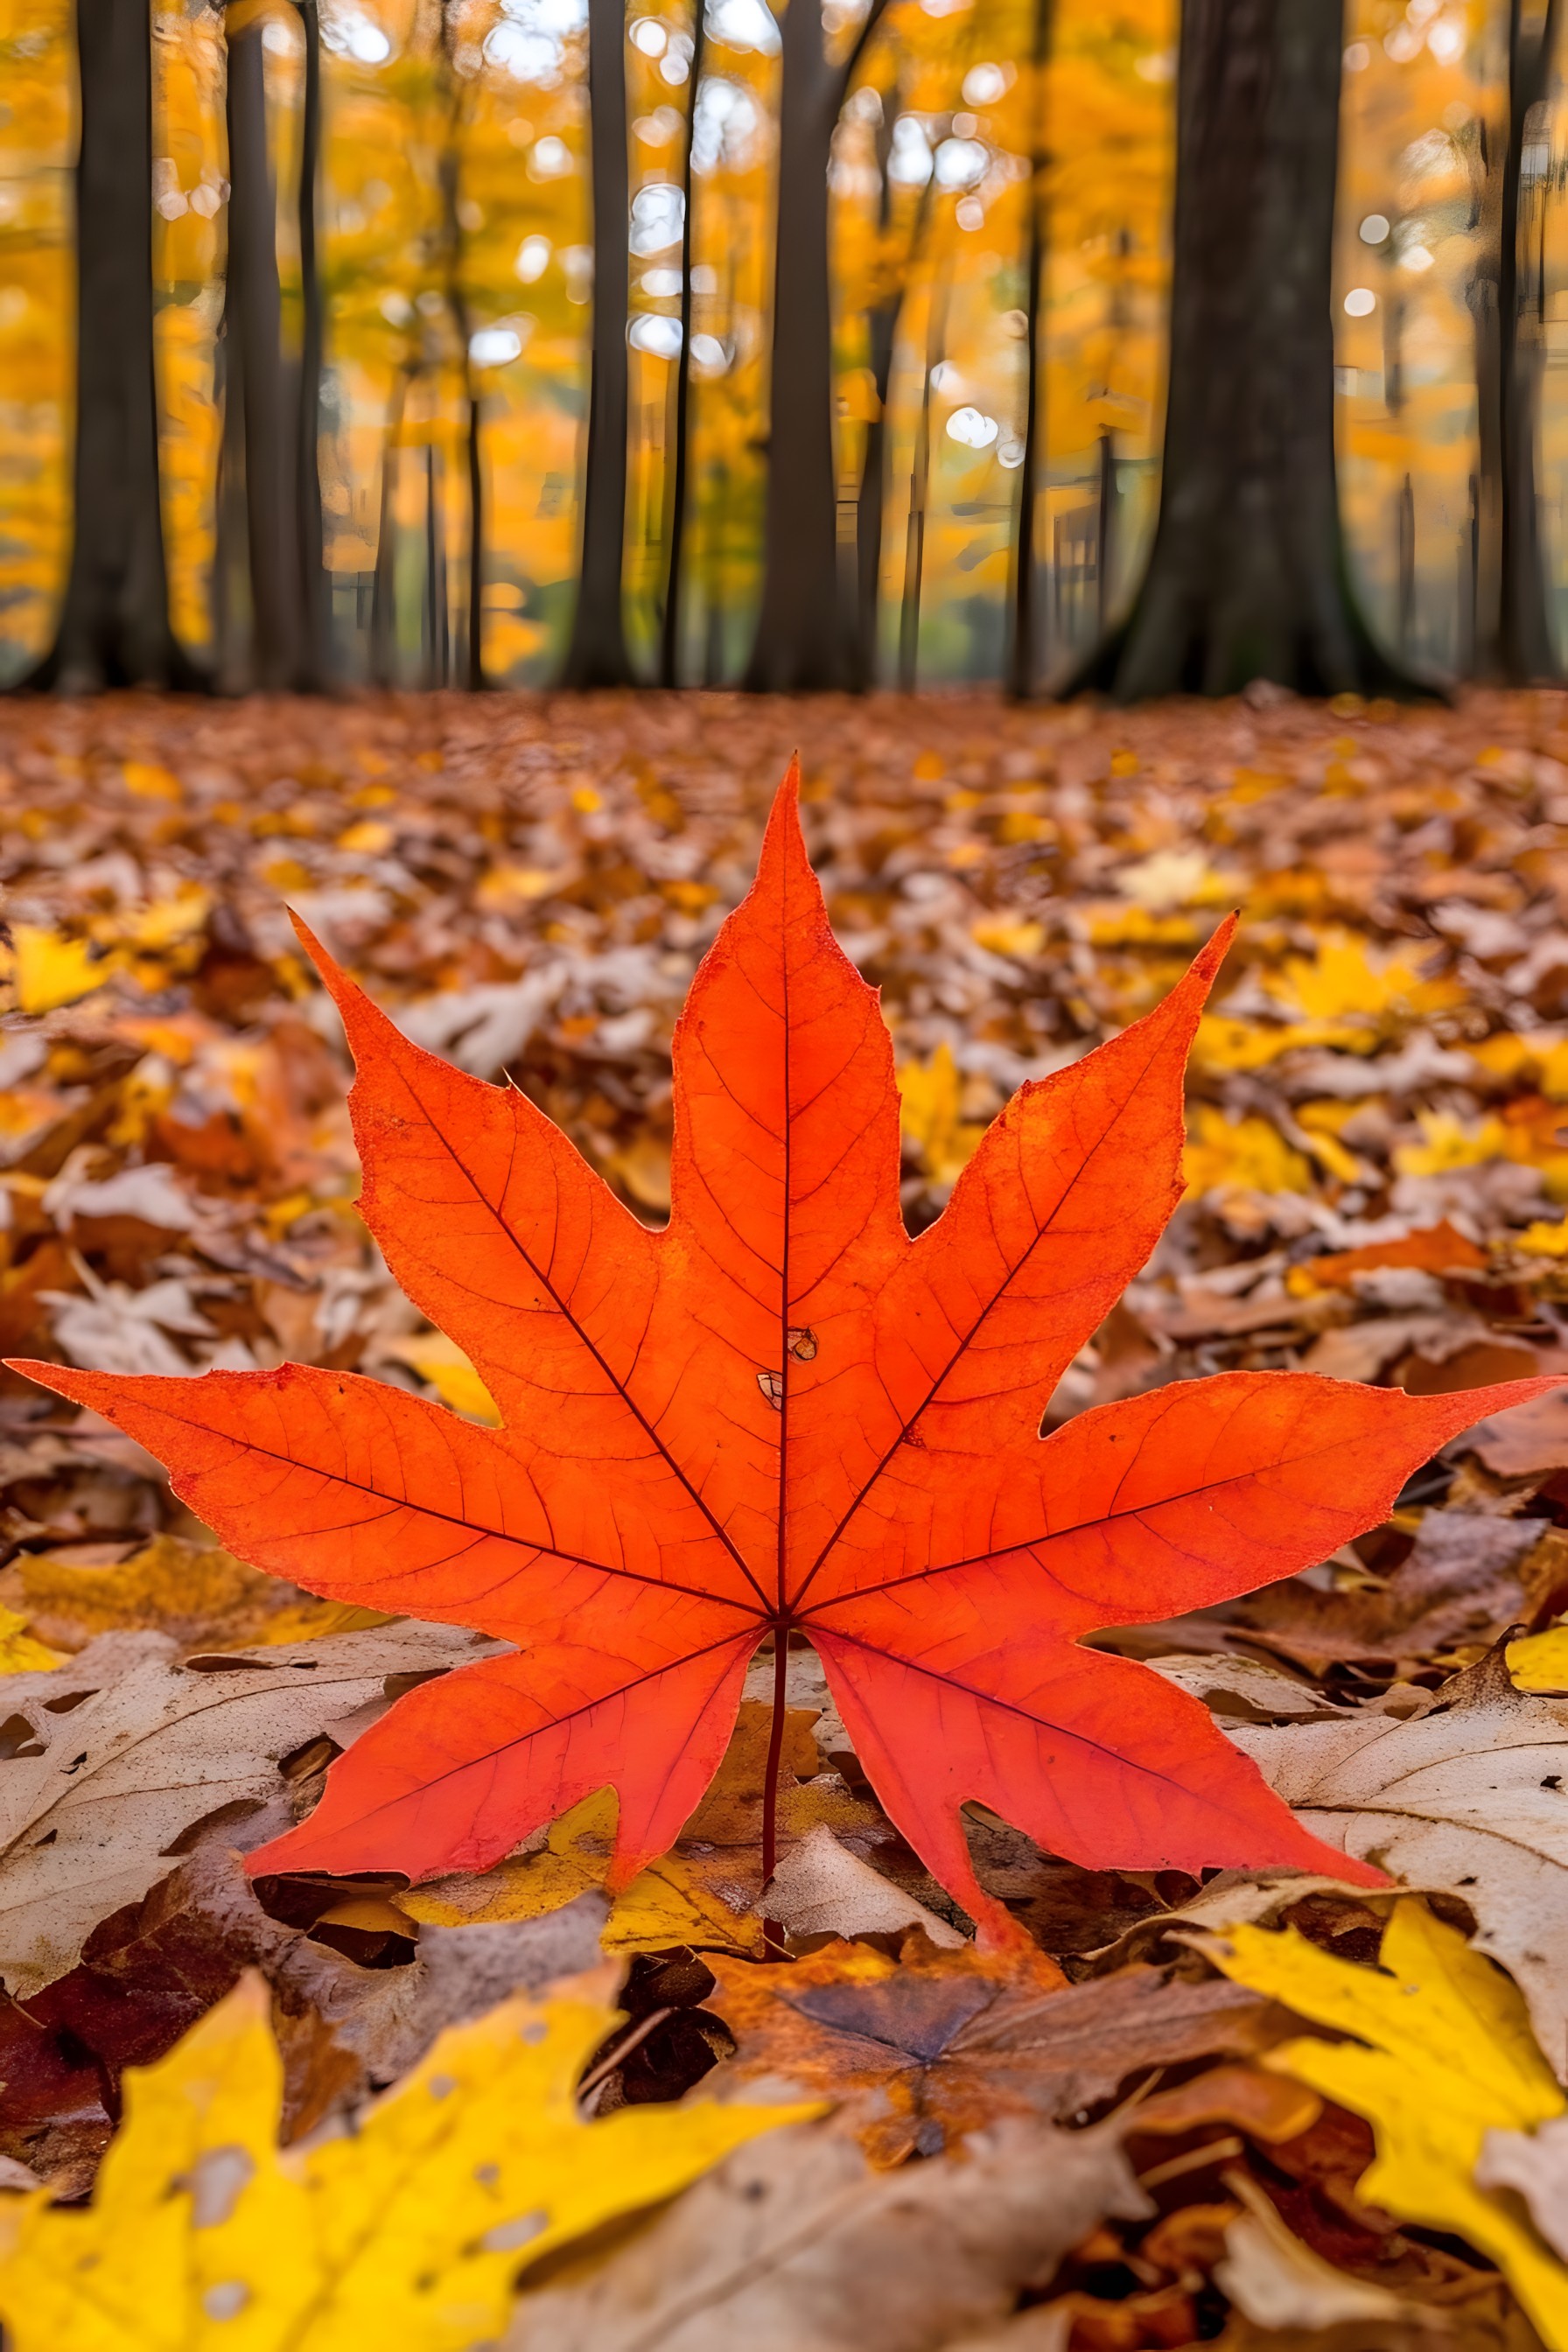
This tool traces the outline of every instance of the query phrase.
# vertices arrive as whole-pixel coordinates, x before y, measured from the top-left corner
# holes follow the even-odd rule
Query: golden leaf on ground
[[[107,966],[100,961],[89,942],[36,926],[17,922],[13,928],[14,957],[13,980],[17,1010],[36,1016],[74,1003],[101,986],[109,975]]]
[[[0,1606],[0,1675],[29,1673],[52,1669],[60,1663],[60,1655],[37,1639],[29,1632],[26,1620],[11,1610]]]
[[[752,1956],[762,1948],[762,1923],[749,1909],[760,1891],[761,1819],[771,1713],[762,1701],[745,1700],[723,1764],[671,1853],[644,1871],[616,1900],[603,1938],[605,1949],[620,1953],[661,1950],[677,1944]],[[407,1916],[426,1924],[448,1927],[531,1918],[556,1909],[605,1881],[613,1848],[617,1804],[607,1789],[587,1797],[557,1821],[536,1850],[510,1857],[483,1874],[434,1879],[398,1895]],[[780,1852],[785,1854],[818,1825],[845,1832],[881,1825],[881,1815],[829,1775],[818,1780],[819,1760],[812,1732],[815,1711],[791,1708],[786,1715],[778,1815]]]
[[[1332,2044],[1305,2038],[1275,2049],[1263,2061],[1366,2118],[1373,2126],[1378,2157],[1358,2184],[1358,2194],[1404,2220],[1458,2233],[1499,2264],[1552,2352],[1568,2348],[1568,2272],[1515,2209],[1475,2184],[1474,2174],[1489,2130],[1526,2132],[1563,2113],[1568,2103],[1533,2039],[1523,1999],[1506,1975],[1412,1897],[1394,1907],[1376,1969],[1342,1960],[1289,1929],[1279,1934],[1242,1925],[1203,1947],[1226,1976],[1356,2040]]]
[[[584,2062],[616,2021],[600,2002],[569,1994],[539,2002],[515,1997],[476,2022],[447,2029],[416,2071],[363,2116],[356,2133],[281,2156],[277,2147],[283,2074],[261,1979],[249,1975],[158,2064],[127,2074],[124,2124],[105,2159],[90,2210],[51,2207],[47,2191],[10,2202],[4,2214],[0,2309],[16,2352],[193,2352],[230,2341],[258,2352],[359,2352],[382,2342],[409,2352],[458,2352],[500,2333],[519,2268],[613,2217],[668,2198],[755,2135],[817,2112],[815,2106],[692,2105],[625,2108],[602,2122],[583,2122],[574,2095]]]

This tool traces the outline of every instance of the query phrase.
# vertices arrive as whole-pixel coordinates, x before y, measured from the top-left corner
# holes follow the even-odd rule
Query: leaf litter
[[[16,960],[4,1032],[4,1347],[108,1371],[356,1370],[494,1424],[483,1377],[401,1297],[359,1219],[341,1045],[283,925],[289,899],[412,1038],[485,1078],[510,1075],[656,1231],[669,1213],[669,1035],[698,957],[747,884],[770,789],[797,736],[806,739],[805,825],[835,926],[892,1026],[902,1126],[901,1209],[912,1232],[935,1218],[1005,1099],[1152,1011],[1232,903],[1244,916],[1188,1069],[1187,1196],[1151,1260],[1062,1370],[1045,1424],[1213,1372],[1315,1370],[1427,1398],[1561,1370],[1563,1276],[1568,704],[1548,696],[1471,698],[1456,715],[1279,707],[1021,714],[963,704],[807,712],[784,705],[637,705],[367,701],[324,713],[279,703],[277,727],[156,699],[7,710],[1,824]],[[1206,1892],[1183,1871],[1076,1863],[973,1803],[963,1825],[977,1886],[1076,1980],[1052,1998],[1006,1975],[995,2005],[1111,2000],[1100,2046],[1068,2014],[980,2064],[942,2042],[913,2072],[971,2071],[931,2147],[898,2168],[957,2218],[991,2131],[1047,2128],[1078,2141],[1103,2116],[1155,2216],[1105,2207],[1024,2277],[1000,2259],[979,2304],[936,2296],[909,2338],[862,2313],[858,2341],[948,2344],[988,2329],[1057,2345],[1430,2340],[1434,2320],[1479,2344],[1531,2340],[1484,2246],[1410,2210],[1360,2200],[1372,2130],[1331,2091],[1315,2122],[1271,2141],[1258,2069],[1310,2016],[1248,1997],[1273,2022],[1247,2046],[1215,1970],[1182,1940],[1184,1918],[1257,1916],[1375,1981],[1391,1898],[1310,1876],[1227,1871]],[[1525,1747],[1563,1745],[1553,1623],[1567,1608],[1568,1413],[1554,1392],[1449,1439],[1381,1522],[1258,1593],[1089,1635],[1190,1694],[1314,1827],[1394,1871],[1521,1983],[1542,2049],[1563,2063],[1560,1962],[1530,1922],[1552,1916],[1556,1755],[1512,1795],[1515,1707],[1547,1710]],[[582,1916],[558,1955],[597,1937],[613,1809],[494,1866],[410,1890],[398,1872],[243,1879],[232,1823],[203,1824],[132,1902],[91,1923],[83,1958],[5,2015],[0,2141],[78,2196],[113,2126],[119,2063],[154,2064],[251,1964],[266,1969],[294,2117],[319,2129],[418,2063],[435,1956],[490,1946],[458,1972],[481,2007],[530,1967],[522,1939]],[[387,1614],[294,1591],[218,1548],[132,1439],[11,1382],[0,1396],[5,1550],[0,1595],[20,1641],[70,1661],[105,1635],[165,1634],[174,1659],[365,1637]],[[785,2078],[713,1979],[753,1979],[775,2013],[798,1969],[865,1994],[864,1975],[991,1966],[899,1927],[789,1930],[796,1969],[762,1968],[756,1717],[699,1816],[614,1901],[628,2023],[589,2069],[595,2112],[680,2098],[700,2073]],[[971,1923],[884,1811],[810,1651],[790,1650],[791,1758],[777,1823],[781,1877],[826,1840],[916,1915],[967,1936]],[[912,2073],[902,2042],[886,2079],[851,2083],[838,2031],[795,2017],[795,2081],[839,2099],[798,2179],[819,2188]],[[664,2222],[517,2305],[568,2341],[546,2298],[594,2294],[598,2344]],[[348,1724],[269,1761],[260,1821],[309,1819]],[[1398,1804],[1386,1844],[1347,1830],[1395,1740],[1411,1739],[1423,1814]],[[1496,2133],[1500,2172],[1551,2179],[1551,2122]],[[122,782],[138,753],[168,769],[183,797],[154,809]],[[668,2218],[733,2238],[733,2207],[696,2189]],[[537,1884],[552,1838],[570,1866],[546,1907]],[[1152,2013],[1173,1999],[1193,2012],[1190,2045]],[[138,2012],[134,2052],[117,2055],[110,2012]],[[657,2341],[703,2342],[685,2307]],[[908,2257],[859,2256],[885,2282]],[[765,1650],[748,1689],[772,1700]]]

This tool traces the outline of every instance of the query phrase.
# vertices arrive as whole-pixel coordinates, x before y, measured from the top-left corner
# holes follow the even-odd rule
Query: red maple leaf
[[[1080,1636],[1216,1602],[1301,1570],[1384,1517],[1409,1472],[1468,1423],[1554,1384],[1541,1379],[1421,1399],[1299,1373],[1221,1374],[1084,1412],[1042,1441],[1040,1417],[1058,1378],[1146,1258],[1179,1198],[1184,1056],[1233,925],[1226,924],[1159,1009],[1055,1077],[1023,1087],[986,1134],[938,1221],[911,1241],[900,1216],[898,1108],[889,1037],[875,997],[835,943],[799,831],[794,772],[774,803],[755,885],[702,962],[675,1037],[672,1213],[665,1233],[646,1230],[523,1093],[482,1083],[411,1045],[312,942],[358,1063],[351,1106],[365,1175],[361,1210],[408,1297],[468,1354],[502,1414],[495,1432],[374,1380],[298,1365],[181,1381],[24,1364],[36,1379],[108,1416],[170,1466],[175,1490],[241,1558],[328,1597],[478,1627],[519,1647],[410,1692],[333,1767],[313,1815],[250,1857],[252,1869],[433,1874],[485,1868],[595,1789],[619,1791],[614,1887],[670,1846],[723,1755],[750,1657],[773,1634],[781,1701],[788,1634],[816,1645],[858,1754],[891,1820],[993,1942],[1017,1931],[973,1877],[959,1809],[976,1799],[1062,1856],[1100,1867],[1296,1864],[1377,1880],[1309,1834],[1194,1700],[1141,1665],[1080,1646]]]

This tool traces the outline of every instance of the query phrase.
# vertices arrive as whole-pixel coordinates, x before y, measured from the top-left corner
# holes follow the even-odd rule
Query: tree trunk
[[[275,198],[268,143],[261,19],[229,32],[226,100],[231,184],[224,329],[229,382],[239,387],[239,417],[226,420],[227,455],[244,484],[244,516],[251,606],[250,684],[266,690],[289,689],[300,682],[303,656],[298,476],[280,341],[280,300],[276,253]]]
[[[1046,144],[1045,74],[1049,48],[1053,0],[1035,0],[1031,95],[1032,122],[1026,271],[1026,384],[1023,448],[1012,576],[1012,629],[1007,677],[1008,690],[1015,698],[1028,698],[1035,692],[1039,648],[1039,577],[1036,545],[1043,434],[1040,341],[1046,249],[1045,177],[1048,161]]]
[[[831,297],[828,250],[828,178],[833,136],[852,75],[883,12],[886,0],[874,0],[846,64],[830,64],[825,50],[820,0],[790,0],[784,16],[779,162],[763,593],[755,641],[744,683],[750,690],[784,692],[832,689],[853,685],[857,668],[855,633],[839,611]]]
[[[1521,0],[1510,0],[1506,136],[1500,167],[1490,172],[1484,210],[1489,236],[1469,295],[1475,322],[1479,401],[1479,488],[1475,666],[1481,677],[1515,685],[1552,678],[1560,674],[1549,619],[1536,483],[1536,454],[1544,351],[1542,272],[1521,260],[1523,154],[1531,114],[1548,95],[1556,22],[1556,0],[1550,0],[1537,24],[1526,25]],[[1543,205],[1545,190],[1537,188],[1533,203]]]
[[[589,411],[584,472],[583,532],[577,601],[561,684],[576,690],[636,683],[625,638],[622,592],[627,462],[628,185],[625,63],[625,0],[589,0],[589,87],[592,129],[592,186],[595,265]]]
[[[1178,155],[1169,386],[1160,515],[1148,570],[1130,617],[1092,656],[1073,684],[1105,688],[1122,701],[1178,692],[1233,693],[1258,677],[1312,694],[1400,688],[1409,683],[1374,645],[1351,595],[1338,513],[1332,416],[1331,242],[1336,176],[1342,38],[1341,11],[1321,0],[1190,0],[1183,14],[1178,89]]]
[[[305,44],[300,173],[297,198],[301,281],[302,329],[295,441],[297,464],[297,528],[300,573],[300,658],[296,683],[303,690],[319,691],[327,684],[331,669],[331,589],[326,572],[320,469],[321,403],[324,337],[317,231],[317,194],[320,169],[321,110],[319,0],[295,0]]]
[[[693,0],[689,98],[685,131],[682,174],[683,209],[681,247],[680,344],[677,357],[669,516],[669,545],[661,632],[659,684],[669,689],[679,684],[681,600],[686,539],[690,413],[694,193],[692,153],[706,34],[706,0]]]
[[[462,97],[453,61],[453,27],[450,0],[443,0],[440,23],[442,65],[447,109],[447,122],[439,171],[442,201],[444,260],[447,307],[459,352],[465,385],[467,481],[469,521],[466,585],[467,624],[462,681],[469,690],[481,691],[487,684],[483,667],[482,598],[484,577],[484,530],[482,447],[482,404],[470,350],[472,318],[463,278],[463,234],[459,208],[460,151],[463,128]]]
[[[170,627],[159,481],[152,260],[152,56],[147,10],[135,0],[77,0],[80,143],[77,168],[78,360],[73,541],[67,583],[54,645],[21,684],[79,693],[133,685],[189,688],[203,682]]]

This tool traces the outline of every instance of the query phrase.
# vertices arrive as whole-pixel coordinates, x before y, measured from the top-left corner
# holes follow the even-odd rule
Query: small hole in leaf
[[[241,2281],[226,2281],[215,2284],[206,2290],[202,2298],[203,2309],[207,2317],[218,2321],[235,2318],[250,2301],[250,2288]]]
[[[437,2099],[444,2099],[449,2095],[458,2087],[457,2078],[444,2074],[432,2076],[429,2081],[428,2088],[432,2096]]]

